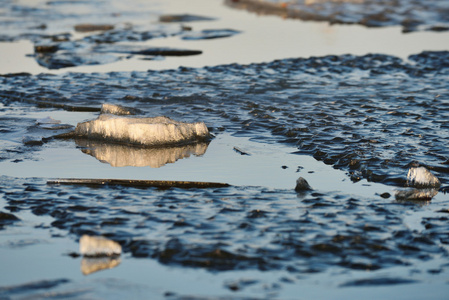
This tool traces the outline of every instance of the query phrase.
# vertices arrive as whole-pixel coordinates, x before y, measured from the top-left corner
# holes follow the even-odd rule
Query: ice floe
[[[203,122],[188,123],[176,121],[164,116],[142,118],[130,117],[123,117],[106,114],[102,114],[97,119],[77,124],[75,131],[75,136],[81,138],[85,138],[123,144],[128,144],[148,147],[155,146],[163,146],[188,144],[200,141],[208,140],[210,136],[208,129]]]

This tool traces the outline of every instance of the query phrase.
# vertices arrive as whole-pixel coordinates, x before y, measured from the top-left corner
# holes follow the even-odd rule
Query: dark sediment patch
[[[264,0],[226,0],[225,3],[229,6],[244,9],[260,14],[266,14],[277,15],[287,18],[295,18],[307,21],[324,21],[334,24],[359,24],[369,27],[396,26],[398,25],[403,27],[403,32],[410,32],[420,30],[445,31],[449,30],[449,8],[445,1],[426,1],[390,0],[386,1],[378,0],[344,0],[340,1],[324,0],[314,0],[306,1],[298,0],[294,1]]]

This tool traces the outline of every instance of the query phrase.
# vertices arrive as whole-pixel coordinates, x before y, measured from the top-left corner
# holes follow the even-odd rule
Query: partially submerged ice
[[[102,114],[95,120],[79,123],[74,131],[76,137],[113,142],[123,144],[129,144],[141,146],[163,146],[189,144],[200,141],[208,140],[210,137],[209,131],[204,122],[187,123],[176,121],[164,116],[142,118],[130,117],[123,117],[106,114]]]
[[[441,185],[439,179],[428,170],[424,167],[413,167],[408,170],[406,186],[413,188],[411,188],[400,190],[395,191],[395,198],[398,200],[424,200],[428,201],[438,194],[438,189]]]
[[[410,186],[418,188],[438,188],[442,185],[441,184],[438,178],[431,173],[431,172],[424,167],[413,167],[409,169],[407,176],[407,186]]]
[[[122,250],[121,246],[116,242],[105,238],[100,236],[95,236],[83,235],[80,239],[79,243],[80,247],[80,252],[83,256],[88,257],[116,256],[120,255]]]

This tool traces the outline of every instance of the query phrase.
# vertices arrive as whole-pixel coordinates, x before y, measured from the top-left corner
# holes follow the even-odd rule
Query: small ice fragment
[[[440,187],[441,184],[438,178],[435,176],[429,171],[424,167],[413,167],[409,169],[407,177],[407,181],[406,185],[418,188],[436,188]]]
[[[75,137],[85,138],[125,144],[131,144],[141,146],[156,146],[179,145],[192,143],[210,139],[210,134],[204,122],[188,123],[175,121],[167,117],[162,116],[150,118],[122,117],[106,114],[108,115],[100,115],[97,119],[77,124],[75,131]]]
[[[300,192],[312,190],[312,189],[308,183],[303,177],[299,177],[296,182],[296,184],[295,191]]]
[[[37,118],[36,123],[37,125],[44,124],[60,124],[61,122],[60,120],[56,120],[50,117],[45,117],[47,118],[38,119]]]
[[[100,236],[93,236],[83,235],[80,239],[79,243],[80,245],[80,253],[86,257],[92,257],[113,256],[119,256],[122,250],[120,244],[114,241],[105,238]]]
[[[105,114],[122,115],[135,115],[141,113],[138,109],[111,104],[104,103],[106,104],[102,104],[101,110],[101,114]]]
[[[430,188],[426,189],[416,189],[414,188],[412,189],[396,190],[395,195],[396,200],[417,200],[430,201],[432,198],[438,194],[438,190]]]

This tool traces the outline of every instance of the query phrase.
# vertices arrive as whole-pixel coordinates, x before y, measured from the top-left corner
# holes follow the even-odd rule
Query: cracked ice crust
[[[201,122],[191,123],[179,122],[163,116],[143,118],[124,117],[109,115],[100,115],[97,119],[77,124],[75,132],[76,137],[98,140],[123,144],[129,144],[148,147],[156,146],[179,145],[187,144],[210,139],[210,135],[205,123]]]

